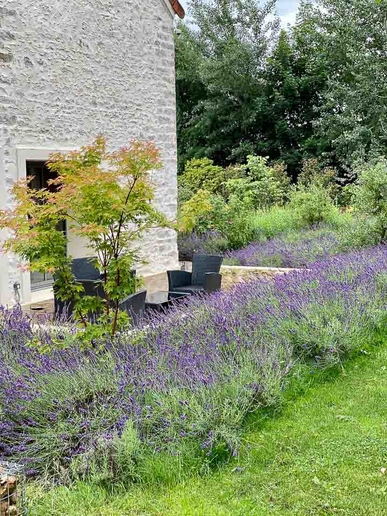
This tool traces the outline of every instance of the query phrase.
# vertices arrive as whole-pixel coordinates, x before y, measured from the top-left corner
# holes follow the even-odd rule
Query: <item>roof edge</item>
[[[171,4],[172,8],[177,15],[182,19],[185,17],[185,11],[181,4],[180,4],[179,0],[169,0]]]

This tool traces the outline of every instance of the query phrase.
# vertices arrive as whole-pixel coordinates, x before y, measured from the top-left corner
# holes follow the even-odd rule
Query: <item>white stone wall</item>
[[[8,191],[14,180],[23,175],[22,161],[37,152],[42,155],[49,149],[67,149],[90,143],[99,132],[105,135],[113,148],[125,145],[130,138],[153,139],[161,149],[164,169],[154,175],[157,186],[156,202],[168,217],[175,218],[177,193],[176,170],[175,90],[174,65],[173,15],[168,3],[162,0],[0,0],[0,190],[0,205],[12,203]],[[155,230],[145,238],[142,247],[148,264],[140,269],[141,274],[157,273],[177,265],[178,260],[175,232],[168,230]],[[0,270],[0,302],[11,300],[14,281],[22,281],[23,301],[28,301],[29,291],[28,276],[19,272],[14,259],[8,256]]]

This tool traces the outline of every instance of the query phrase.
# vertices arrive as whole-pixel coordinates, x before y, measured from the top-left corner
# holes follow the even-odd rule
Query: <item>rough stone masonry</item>
[[[176,216],[177,192],[176,170],[175,81],[173,27],[174,11],[169,0],[22,0],[0,0],[0,208],[11,205],[12,201],[8,193],[13,181],[26,174],[26,160],[47,159],[51,151],[69,150],[90,143],[98,133],[106,136],[112,148],[125,145],[130,138],[153,139],[161,149],[164,168],[154,175],[157,186],[156,203],[171,220]],[[170,230],[154,230],[144,240],[141,247],[148,264],[140,269],[140,274],[155,274],[177,265],[178,259],[175,231]],[[15,257],[2,255],[0,259],[0,303],[12,301],[15,281],[21,283],[22,301],[27,302],[30,290],[29,274],[21,273]],[[85,249],[75,241],[71,243],[71,255],[82,255]]]

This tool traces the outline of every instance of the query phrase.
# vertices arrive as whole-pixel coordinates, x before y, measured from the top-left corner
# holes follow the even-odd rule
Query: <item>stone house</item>
[[[184,11],[177,0],[0,0],[0,209],[12,203],[9,192],[14,180],[30,175],[34,175],[33,187],[43,187],[47,179],[46,160],[53,151],[66,151],[91,142],[98,133],[103,134],[114,149],[124,145],[132,138],[153,139],[161,150],[164,167],[157,175],[156,203],[169,218],[175,218],[177,202],[175,75],[173,29],[175,16],[184,17]],[[16,257],[2,254],[0,258],[0,304],[12,303],[18,296],[25,304],[48,296],[51,277],[21,272]],[[156,274],[178,265],[176,233],[170,230],[156,230],[148,234],[141,246],[148,263],[138,271],[144,275]],[[68,254],[74,257],[86,256],[90,251],[72,233],[68,226]]]

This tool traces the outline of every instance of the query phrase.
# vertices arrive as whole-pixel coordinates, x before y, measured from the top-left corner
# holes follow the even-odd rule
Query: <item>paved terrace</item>
[[[254,267],[228,266],[224,265],[221,269],[222,279],[222,289],[227,290],[238,283],[251,280],[255,278],[271,278],[277,275],[289,273],[295,269],[262,267]],[[34,319],[44,314],[46,316],[54,313],[54,308],[53,295],[52,291],[45,291],[39,299],[39,293],[36,293],[36,297],[33,303],[23,306],[24,311],[29,313]],[[166,273],[143,277],[144,287],[150,293],[168,290],[168,282]],[[184,262],[180,265],[187,271],[191,270],[192,266],[191,262]]]

